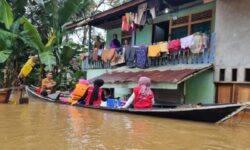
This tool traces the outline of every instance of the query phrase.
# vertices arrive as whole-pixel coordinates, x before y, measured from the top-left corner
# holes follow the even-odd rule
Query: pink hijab
[[[140,78],[138,83],[141,88],[140,93],[141,94],[144,96],[148,96],[148,95],[152,94],[152,92],[150,88],[151,81],[150,78],[146,77],[140,77]]]

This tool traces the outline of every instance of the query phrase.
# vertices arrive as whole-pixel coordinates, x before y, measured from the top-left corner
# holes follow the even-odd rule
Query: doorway
[[[164,22],[158,23],[153,25],[153,34],[152,43],[157,43],[163,41],[168,41],[169,29],[169,21]]]

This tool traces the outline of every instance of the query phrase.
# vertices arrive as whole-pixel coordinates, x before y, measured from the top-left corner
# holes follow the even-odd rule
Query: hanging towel
[[[139,68],[144,69],[148,67],[148,56],[147,58],[148,48],[146,47],[142,47],[140,48],[136,48],[136,67]]]
[[[153,8],[150,8],[150,12],[153,19],[157,18],[156,17],[156,11],[155,7],[151,7]]]
[[[125,61],[127,66],[131,68],[133,68],[137,65],[135,64],[136,62],[136,48],[132,47],[125,47]]]
[[[160,55],[161,49],[160,45],[152,45],[148,47],[148,57],[159,57]]]
[[[169,53],[168,44],[167,42],[160,42],[159,44],[161,53],[162,52],[166,52],[168,54]]]
[[[143,15],[147,8],[147,3],[144,3],[138,6],[138,23],[142,23],[141,22]]]
[[[140,25],[144,26],[146,22],[147,16],[146,14],[143,14],[143,16],[140,22]]]
[[[192,45],[190,47],[190,51],[195,54],[202,52],[203,46],[203,35],[198,33],[199,34],[194,34],[193,41],[192,40]]]
[[[183,49],[190,48],[192,44],[193,38],[195,36],[192,35],[188,35],[190,36],[187,36],[183,38],[180,39],[181,44],[181,48]]]
[[[175,40],[173,40],[168,43],[169,52],[171,53],[178,52],[181,48],[181,43],[179,39]]]
[[[129,25],[127,21],[127,17],[125,16],[123,16],[122,19],[122,30],[124,31],[128,31],[129,29]]]

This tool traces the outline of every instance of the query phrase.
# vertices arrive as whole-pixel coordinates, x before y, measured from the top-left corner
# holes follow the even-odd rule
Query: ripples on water
[[[137,150],[152,149],[159,150],[164,149],[173,150],[198,150],[202,149],[213,150],[236,150],[234,149],[245,150],[250,149],[250,126],[231,126],[225,125],[219,126],[212,124],[207,124],[167,119],[125,114],[87,109],[44,102],[34,99],[27,105],[10,105],[4,104],[0,105],[0,150],[18,149],[46,150],[50,149],[52,150],[57,149],[62,150],[67,149],[71,150],[86,149],[105,149],[110,150],[114,149],[121,150],[128,149]]]

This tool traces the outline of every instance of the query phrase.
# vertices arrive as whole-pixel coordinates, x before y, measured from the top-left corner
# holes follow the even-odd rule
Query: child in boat
[[[69,98],[62,97],[59,99],[63,102],[67,102],[72,103],[76,102],[81,99],[81,97],[85,94],[89,87],[89,81],[83,79],[79,79],[79,82],[76,84],[74,89],[72,93],[71,93]]]
[[[154,95],[151,89],[150,88],[151,80],[149,78],[145,77],[140,77],[139,81],[138,86],[133,89],[133,93],[130,97],[126,103],[122,108],[128,108],[133,101],[134,105],[134,108],[137,109],[142,109],[147,108],[151,109],[153,104],[154,104]]]
[[[76,101],[73,103],[71,104],[75,104],[80,101],[85,100],[85,104],[87,105],[91,105],[99,107],[100,106],[102,101],[106,101],[104,93],[104,91],[101,87],[103,86],[104,82],[102,79],[98,79],[94,81],[94,86],[89,87],[87,91],[82,98],[78,101]]]

